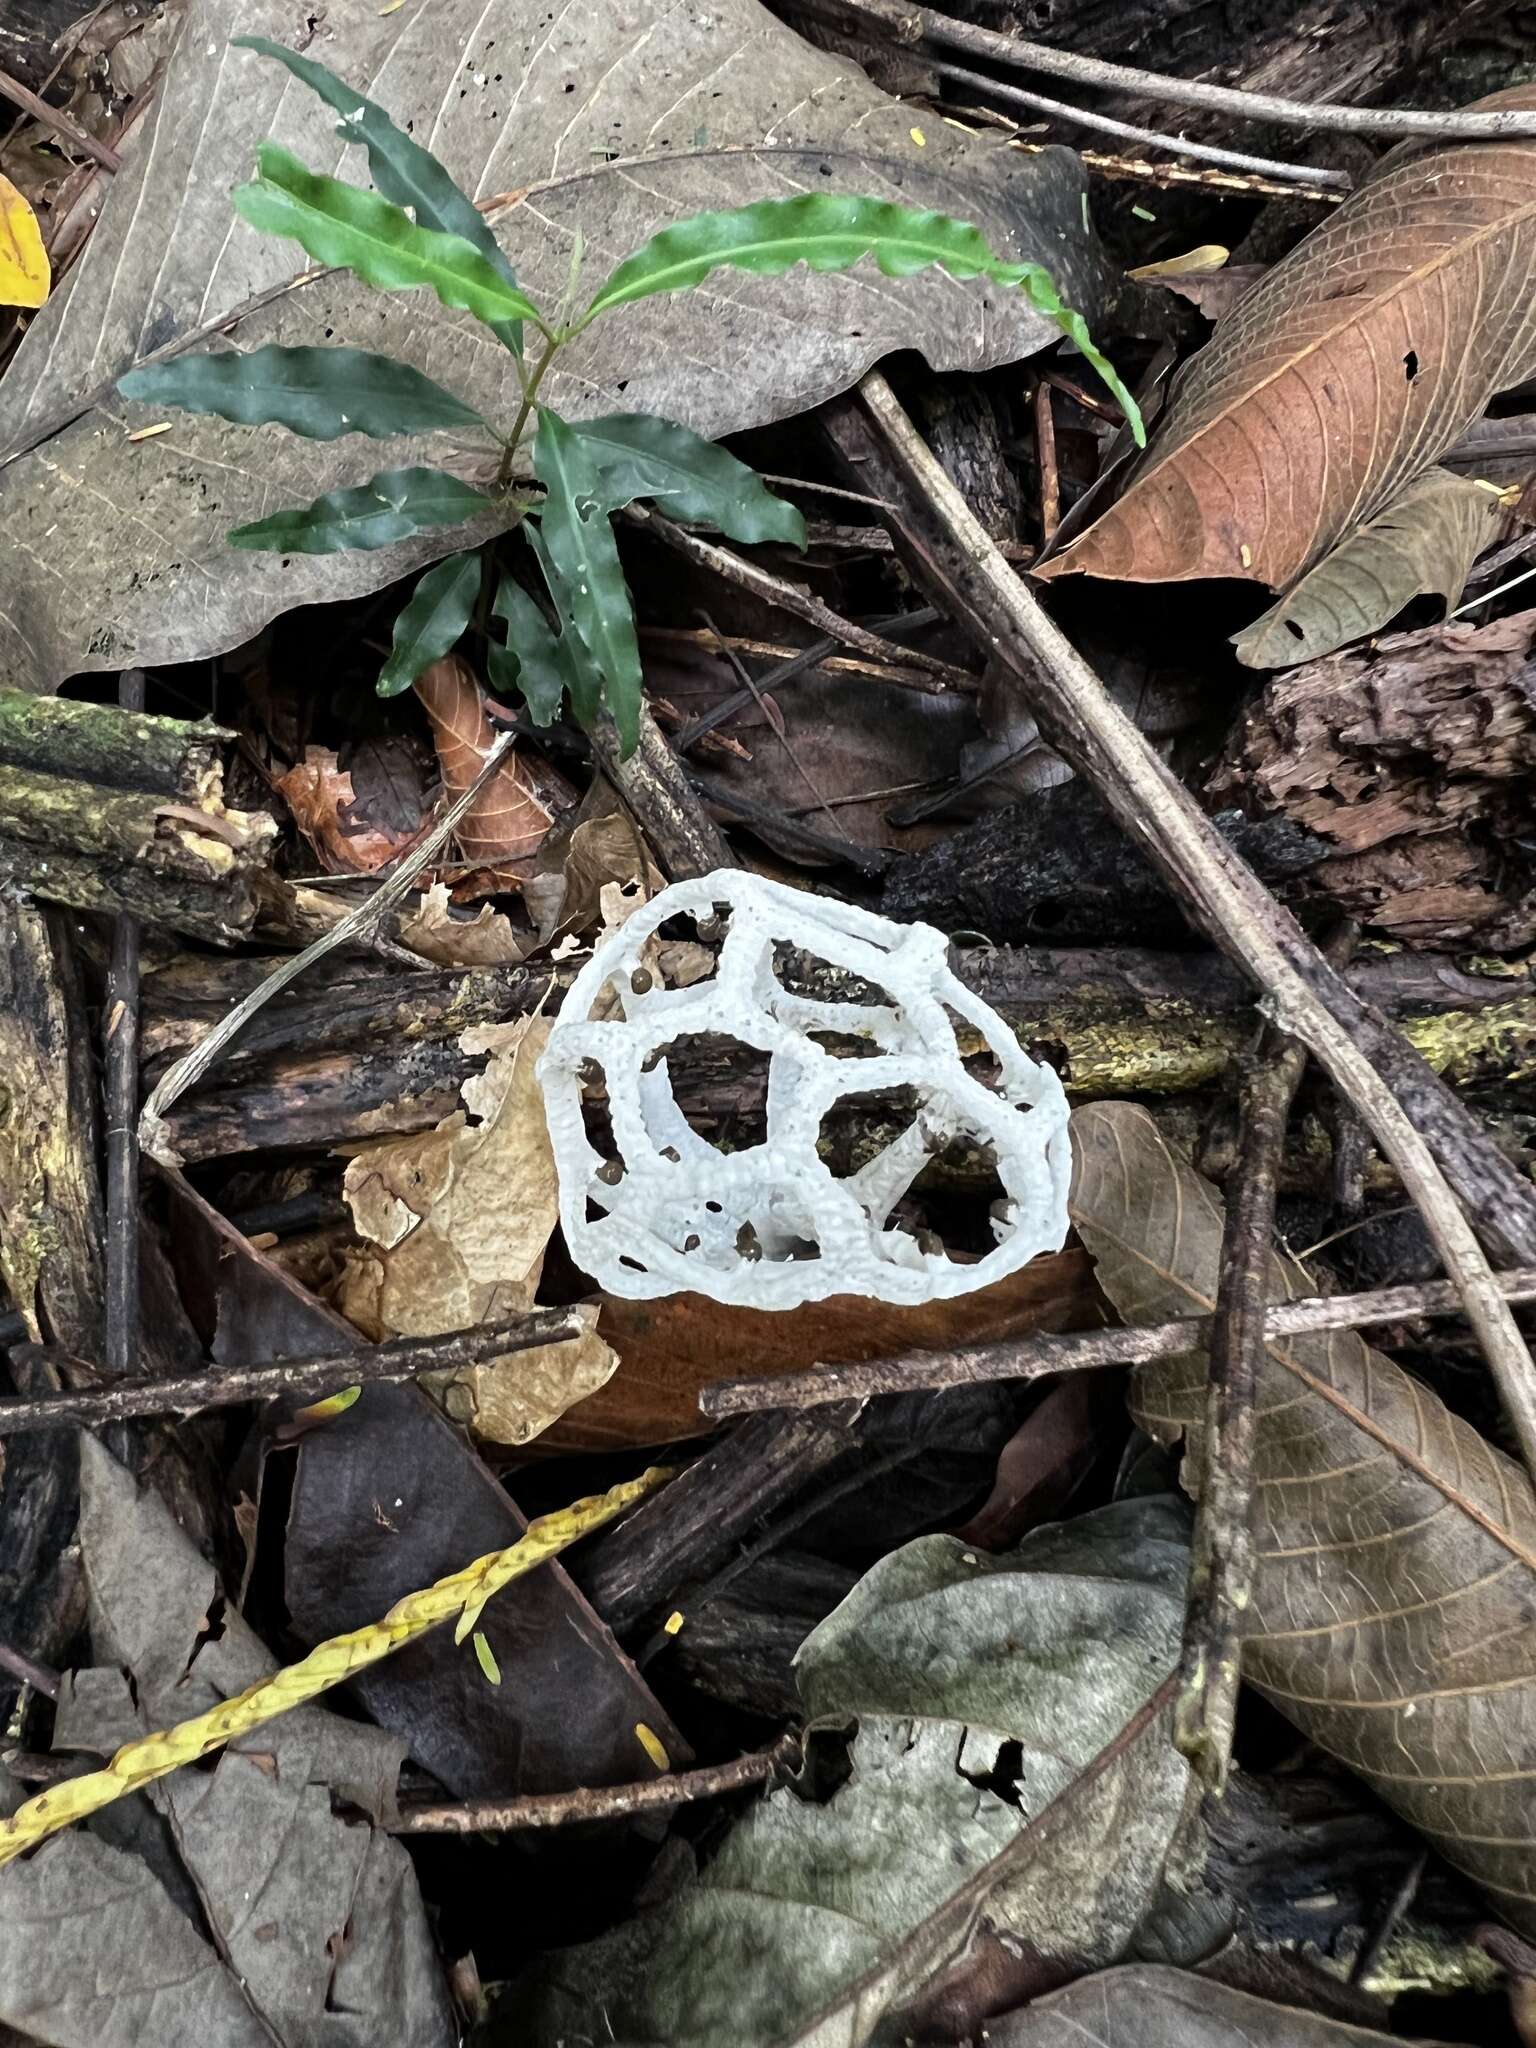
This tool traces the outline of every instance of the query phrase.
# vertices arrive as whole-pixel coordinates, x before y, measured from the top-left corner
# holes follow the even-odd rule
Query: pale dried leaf
[[[344,1313],[372,1337],[438,1334],[502,1319],[532,1305],[548,1241],[558,1219],[558,1188],[535,1066],[551,1028],[545,1018],[519,1018],[508,1024],[473,1028],[460,1039],[465,1052],[490,1054],[487,1067],[462,1085],[464,1107],[431,1132],[383,1142],[357,1155],[346,1168],[343,1186],[357,1230],[378,1248],[350,1257],[337,1300]],[[511,1355],[448,1377],[468,1392],[452,1405],[495,1441],[521,1443],[536,1436],[571,1405],[605,1384],[618,1360],[593,1327],[581,1341]],[[445,1380],[436,1375],[431,1383],[445,1394]]]
[[[753,0],[680,8],[666,0],[585,9],[572,35],[540,0],[443,0],[382,14],[376,0],[333,0],[314,21],[274,0],[191,0],[166,75],[84,253],[33,325],[5,377],[0,443],[37,447],[0,473],[0,543],[8,563],[0,614],[0,673],[41,690],[82,669],[189,660],[237,644],[289,607],[362,595],[482,535],[446,528],[373,553],[273,558],[225,549],[224,529],[369,475],[355,438],[325,444],[181,414],[161,437],[125,447],[126,432],[155,419],[109,389],[135,361],[190,333],[219,330],[235,348],[347,341],[411,362],[504,426],[518,409],[516,366],[468,316],[448,316],[418,293],[373,293],[346,274],[311,268],[292,243],[260,236],[232,215],[226,194],[269,136],[320,170],[366,184],[362,154],[335,139],[335,118],[276,65],[228,44],[252,31],[309,50],[427,143],[473,198],[513,194],[491,223],[527,291],[552,307],[565,291],[578,228],[593,280],[664,225],[691,214],[831,185],[971,217],[1007,257],[1040,261],[1093,327],[1115,284],[1085,219],[1083,165],[1065,148],[1030,157],[937,123],[917,147],[907,106],[883,94],[844,58],[814,47]],[[939,370],[983,369],[1057,344],[1059,331],[1022,293],[931,272],[895,281],[864,265],[854,274],[762,278],[727,270],[695,291],[654,298],[599,322],[561,358],[544,395],[570,418],[627,409],[670,417],[711,438],[814,408],[894,350],[919,348]],[[483,480],[497,465],[490,443],[413,436],[390,444],[392,464],[443,463]],[[495,531],[515,515],[502,507],[482,523]]]
[[[1246,296],[1183,375],[1150,450],[1118,502],[1038,573],[1045,577],[1073,571],[1137,581],[1246,577],[1283,590],[1454,444],[1495,393],[1516,385],[1536,370],[1536,327],[1529,317],[1536,250],[1536,141],[1409,145],[1388,155],[1359,189]],[[1526,84],[1478,102],[1480,108],[1536,108],[1536,88]]]
[[[1536,1773],[1536,1501],[1524,1472],[1354,1331],[1271,1341],[1260,1376],[1256,1460],[1257,1571],[1243,1674],[1320,1745],[1356,1771],[1454,1865],[1483,1886],[1515,1926],[1536,1930],[1536,1843],[1529,1825],[1529,1787]],[[1100,1283],[1127,1324],[1209,1312],[1214,1304],[1224,1216],[1216,1189],[1173,1153],[1144,1108],[1122,1103],[1093,1105],[1074,1114],[1073,1222],[1097,1262]],[[1141,1369],[1133,1402],[1139,1421],[1163,1441],[1186,1437],[1185,1480],[1196,1493],[1206,1362],[1196,1353]],[[1271,1259],[1270,1298],[1283,1300],[1317,1291],[1299,1264]]]
[[[1267,273],[1268,266],[1261,264],[1243,264],[1202,271],[1175,271],[1156,274],[1150,281],[1184,299],[1214,324],[1226,317]]]
[[[513,748],[503,757],[493,777],[461,819],[455,835],[465,862],[491,869],[526,860],[538,850],[559,811],[573,807],[577,796],[567,781],[532,752]],[[468,662],[452,654],[429,665],[413,686],[430,719],[445,790],[451,802],[465,794],[482,770],[497,737],[478,681]]]
[[[1275,2004],[1192,1972],[1154,1965],[1131,1965],[1098,1973],[1029,2005],[1026,2009],[988,2021],[987,2048],[1386,2048],[1401,2039],[1289,2006]],[[1434,2043],[1421,2041],[1418,2048],[1436,2048]]]
[[[454,912],[446,883],[437,882],[419,900],[417,907],[400,922],[399,942],[422,957],[445,966],[479,966],[515,963],[522,959],[529,947],[514,931],[508,916],[483,903],[475,914],[465,917]]]
[[[1299,580],[1286,596],[1234,639],[1238,660],[1252,668],[1276,668],[1316,659],[1381,629],[1413,598],[1425,593],[1442,596],[1448,612],[1456,607],[1473,560],[1494,537],[1504,511],[1499,493],[1487,485],[1437,467],[1412,480],[1384,507]]]

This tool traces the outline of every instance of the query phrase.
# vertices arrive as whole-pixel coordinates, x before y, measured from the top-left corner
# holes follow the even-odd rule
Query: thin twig
[[[1479,1242],[1428,1144],[1377,1067],[1380,1020],[1366,1019],[1346,985],[1231,848],[993,544],[878,372],[870,372],[859,386],[864,407],[889,452],[931,512],[928,567],[942,580],[970,630],[1005,661],[1048,741],[1080,772],[1178,892],[1213,938],[1265,993],[1272,1022],[1311,1050],[1344,1097],[1356,1106],[1418,1206],[1488,1361],[1528,1470],[1536,1474],[1536,1367]],[[1447,1091],[1442,1116],[1465,1119],[1465,1111]],[[1479,1217],[1491,1234],[1499,1229],[1498,1216]]]
[[[1116,1366],[1136,1366],[1201,1350],[1210,1343],[1214,1317],[1193,1316],[1156,1324],[957,1347],[859,1363],[819,1365],[808,1371],[780,1376],[725,1379],[706,1386],[698,1397],[701,1413],[714,1420],[775,1409],[799,1410],[839,1402]],[[1462,1312],[1462,1299],[1452,1282],[1434,1281],[1337,1296],[1299,1298],[1267,1307],[1263,1328],[1267,1340]],[[1536,1301],[1536,1269],[1519,1269],[1494,1276],[1506,1302]]]
[[[1264,1357],[1277,1190],[1289,1111],[1307,1062],[1306,1049],[1291,1043],[1267,1049],[1243,1090],[1237,1163],[1230,1179],[1211,1342],[1197,1512],[1174,1727],[1176,1743],[1212,1793],[1221,1794],[1226,1784],[1241,1672],[1242,1618],[1251,1596],[1254,1572],[1253,1481],[1257,1388]]]
[[[0,68],[0,96],[8,100],[54,133],[72,149],[89,156],[105,169],[115,172],[121,168],[122,160],[115,150],[88,134],[68,115],[50,106],[27,87]]]
[[[107,1386],[0,1399],[0,1439],[54,1427],[94,1427],[145,1417],[194,1415],[211,1409],[290,1396],[314,1399],[354,1385],[409,1380],[431,1371],[449,1372],[525,1350],[578,1340],[589,1326],[570,1310],[536,1309],[516,1318],[426,1338],[399,1338],[351,1351],[154,1379],[135,1378]]]
[[[1051,387],[1043,378],[1036,383],[1033,401],[1037,458],[1040,482],[1042,545],[1048,545],[1060,521],[1060,488]]]
[[[736,674],[739,683],[749,694],[796,773],[810,792],[814,807],[823,811],[836,832],[844,838],[848,836],[831,810],[818,785],[803,764],[783,728],[781,720],[765,701],[763,690],[735,650],[729,644],[708,612],[701,610],[698,614]]]
[[[1304,103],[1273,95],[1179,79],[1032,42],[894,0],[813,0],[812,13],[832,12],[909,47],[924,43],[958,49],[1014,69],[1045,74],[1170,104],[1205,108],[1245,119],[1310,130],[1389,137],[1432,136],[1448,139],[1528,138],[1536,134],[1536,112],[1474,113],[1368,109],[1328,102]]]
[[[798,1746],[787,1737],[767,1750],[748,1754],[731,1762],[630,1784],[533,1795],[507,1800],[490,1799],[404,1806],[389,1827],[391,1833],[444,1833],[511,1832],[617,1819],[676,1808],[770,1781],[792,1764]]]
[[[1278,183],[1349,192],[1353,182],[1342,172],[1286,163],[1231,150],[1131,124],[1090,109],[1079,108],[987,76],[943,60],[928,59],[929,67],[942,78],[991,94],[1009,104],[1096,131],[1163,150],[1236,173],[1261,176]]]
[[[139,1084],[140,991],[140,929],[137,917],[121,911],[113,920],[103,1025],[106,1127],[106,1206],[104,1366],[111,1377],[120,1377],[136,1369],[139,1345],[139,1165],[137,1123]],[[117,699],[124,710],[143,712],[146,682],[142,669],[122,672]]]
[[[424,840],[406,858],[391,876],[364,902],[303,951],[282,964],[162,1077],[141,1112],[138,1129],[140,1147],[163,1164],[178,1165],[164,1118],[172,1106],[195,1084],[255,1014],[320,958],[353,940],[406,895],[415,878],[430,864],[495,773],[515,737],[507,731],[494,741],[478,774]]]
[[[0,1641],[0,1668],[44,1697],[55,1700],[59,1697],[61,1684],[60,1675],[50,1667],[42,1665],[7,1643]]]
[[[701,538],[655,511],[636,505],[628,508],[624,516],[699,565],[715,572],[723,579],[806,621],[821,633],[873,658],[923,670],[942,679],[952,688],[974,688],[974,680],[966,672],[921,651],[902,647],[845,619],[808,592],[726,548]]]

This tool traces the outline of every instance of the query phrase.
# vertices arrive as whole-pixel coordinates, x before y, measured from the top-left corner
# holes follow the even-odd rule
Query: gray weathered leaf
[[[466,315],[448,315],[421,295],[374,295],[345,274],[325,273],[285,290],[305,267],[291,244],[258,236],[234,216],[227,197],[269,135],[324,173],[363,178],[362,155],[336,139],[327,109],[279,66],[228,44],[244,32],[307,48],[434,150],[474,198],[517,192],[491,222],[524,287],[541,303],[561,298],[578,229],[593,279],[666,224],[692,213],[829,185],[966,215],[1005,256],[1046,264],[1066,301],[1097,322],[1113,282],[1082,220],[1083,167],[1064,149],[1033,159],[935,122],[916,145],[910,113],[842,60],[809,45],[752,0],[681,9],[659,0],[584,10],[580,36],[551,33],[541,0],[437,0],[428,8],[381,9],[375,0],[333,0],[317,33],[301,0],[192,0],[166,79],[83,257],[39,316],[4,380],[0,448],[32,449],[0,470],[0,542],[8,561],[0,608],[0,677],[47,688],[74,669],[186,659],[237,643],[283,608],[368,591],[467,543],[462,536],[419,535],[371,556],[273,563],[230,557],[223,529],[359,480],[355,448],[295,444],[282,434],[191,417],[145,443],[125,445],[125,433],[155,417],[114,397],[109,386],[138,360],[222,322],[237,348],[341,341],[405,359],[505,426],[516,404],[515,363]],[[845,387],[883,354],[915,346],[945,370],[996,364],[1053,344],[1059,330],[1020,293],[933,272],[895,281],[863,266],[847,274],[760,279],[725,271],[697,292],[650,300],[597,323],[562,361],[543,395],[570,418],[626,409],[659,413],[711,438],[807,408]],[[394,463],[446,462],[472,482],[487,482],[486,457],[403,438]]]
[[[1317,658],[1385,627],[1412,598],[1424,593],[1442,596],[1448,611],[1456,607],[1473,560],[1494,536],[1501,517],[1500,495],[1483,483],[1435,467],[1407,484],[1392,500],[1307,574],[1275,605],[1233,639],[1239,661],[1253,668],[1280,668]]]
[[[828,1725],[857,1719],[850,1780],[823,1806],[777,1791],[741,1823],[697,1881],[652,1917],[552,1961],[540,1986],[511,1991],[501,2038],[539,2048],[582,2038],[673,2048],[859,2048],[883,2016],[971,1949],[1018,1936],[1043,1954],[1090,1967],[1118,1956],[1150,1900],[1185,1796],[1186,1772],[1158,1723],[1084,1794],[1071,1822],[1035,1854],[1026,1823],[1070,1784],[1165,1678],[1177,1654],[1186,1556],[1182,1515],[1165,1499],[1126,1503],[1035,1534],[1010,1555],[985,1556],[948,1537],[925,1537],[882,1559],[800,1649],[796,1672],[810,1716]],[[1022,1745],[1014,1806],[989,1783],[1009,1742]]]
[[[1389,2036],[1292,2007],[1276,2004],[1195,1974],[1161,1966],[1130,1965],[1090,1976],[1017,2012],[988,2021],[987,2048],[1390,2048]]]
[[[1531,1830],[1529,1789],[1536,1776],[1536,1501],[1524,1472],[1354,1331],[1271,1341],[1261,1376],[1256,1461],[1257,1572],[1242,1671],[1302,1729],[1361,1776],[1449,1860],[1487,1890],[1513,1925],[1536,1932],[1536,1838]],[[1224,1221],[1216,1189],[1171,1152],[1151,1116],[1137,1105],[1100,1103],[1075,1113],[1072,1219],[1097,1264],[1100,1283],[1128,1324],[1211,1311]],[[1196,1493],[1206,1361],[1196,1353],[1141,1369],[1133,1404],[1143,1426],[1166,1442],[1186,1437],[1185,1478]],[[1316,1291],[1302,1267],[1274,1257],[1269,1293],[1280,1300]]]
[[[68,1941],[81,1962],[79,1982],[67,1986],[51,1942],[0,1941],[0,2016],[55,2042],[102,2048],[198,2038],[225,2048],[274,2043],[374,2048],[385,2039],[421,2048],[448,2048],[456,2032],[411,1863],[385,1832],[335,1815],[332,1793],[377,1816],[391,1799],[402,1746],[384,1733],[313,1706],[292,1712],[221,1753],[212,1771],[184,1770],[162,1781],[152,1794],[196,1889],[212,1940],[167,1918],[170,1902],[150,1868],[76,1830],[0,1872],[0,1908],[10,1929],[69,1902]],[[273,1660],[238,1615],[218,1602],[215,1576],[162,1506],[91,1439],[83,1438],[81,1539],[98,1669],[78,1674],[62,1700],[54,1739],[62,1747],[108,1751],[127,1738],[200,1712],[271,1672]],[[186,1996],[188,2027],[176,2025]]]

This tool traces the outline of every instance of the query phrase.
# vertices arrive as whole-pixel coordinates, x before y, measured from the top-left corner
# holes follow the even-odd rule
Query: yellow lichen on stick
[[[533,1521],[520,1540],[397,1602],[380,1621],[321,1643],[310,1654],[197,1717],[123,1745],[102,1770],[55,1784],[0,1820],[0,1865],[131,1791],[188,1764],[311,1700],[438,1625],[457,1618],[459,1639],[470,1632],[488,1600],[508,1583],[550,1559],[648,1494],[668,1475],[654,1467],[636,1479]]]

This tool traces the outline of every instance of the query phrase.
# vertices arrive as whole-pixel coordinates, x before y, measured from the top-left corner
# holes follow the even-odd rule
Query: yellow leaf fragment
[[[636,1722],[635,1734],[650,1761],[661,1772],[669,1772],[671,1768],[670,1757],[664,1745],[651,1728],[643,1722]]]
[[[292,1424],[305,1426],[327,1422],[346,1412],[360,1398],[361,1384],[353,1384],[296,1411],[292,1418]]]
[[[1228,262],[1230,251],[1225,245],[1205,244],[1179,255],[1133,268],[1127,274],[1141,280],[1172,276],[1186,276],[1208,274],[1222,269]]]
[[[472,1638],[476,1658],[482,1672],[491,1685],[499,1686],[501,1682],[501,1674],[498,1662],[484,1633],[477,1629]]]
[[[4,176],[0,174],[0,304],[28,309],[40,308],[47,299],[51,282],[51,268],[35,215],[20,191]]]

